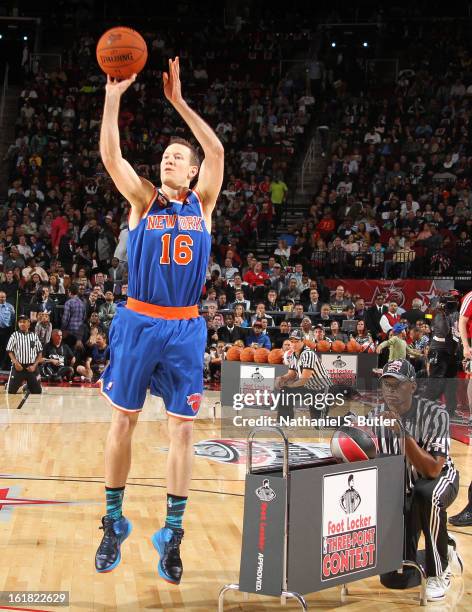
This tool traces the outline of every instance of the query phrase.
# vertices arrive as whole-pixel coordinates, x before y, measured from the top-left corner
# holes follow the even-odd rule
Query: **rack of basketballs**
[[[259,363],[280,364],[284,363],[284,351],[279,348],[272,349],[247,347],[243,348],[239,346],[233,345],[228,348],[226,352],[226,360],[232,361],[251,362]],[[322,340],[318,342],[314,342],[309,340],[304,341],[305,345],[319,353],[334,353],[339,354],[344,352],[355,353],[375,353],[375,343],[372,342],[361,344],[352,339],[345,343],[339,340],[332,341],[326,340]]]

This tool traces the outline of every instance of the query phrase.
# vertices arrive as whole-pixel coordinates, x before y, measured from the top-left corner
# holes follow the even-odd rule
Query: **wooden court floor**
[[[133,533],[123,545],[121,565],[112,573],[99,576],[94,569],[94,553],[103,533],[98,529],[103,511],[103,450],[111,410],[95,389],[49,389],[41,396],[30,396],[22,408],[17,409],[21,397],[0,395],[0,590],[70,591],[70,610],[135,612],[157,610],[216,611],[219,588],[226,583],[238,581],[241,531],[243,510],[244,466],[218,463],[202,457],[195,458],[194,478],[184,525],[187,532],[183,542],[184,580],[178,588],[159,580],[156,570],[157,557],[149,538],[161,524],[165,511],[165,465],[167,440],[165,422],[158,401],[148,400],[135,434],[133,463],[123,509],[133,523]],[[401,592],[384,590],[376,577],[350,584],[350,595],[342,604],[338,587],[307,596],[310,610],[405,611],[417,608],[417,589]],[[428,609],[472,611],[472,528],[454,529],[466,566],[464,577],[453,579],[453,585],[445,601],[428,605]],[[282,608],[279,599],[251,596],[246,601],[241,593],[229,593],[227,597],[225,611],[299,610],[299,606],[292,601]],[[454,513],[463,507],[472,475],[472,448],[453,442],[453,456],[461,472],[461,493],[449,512]],[[222,437],[218,423],[211,418],[211,407],[218,398],[210,392],[201,410],[203,418],[196,421],[195,440],[200,441]],[[50,611],[62,609],[36,605],[32,610]]]

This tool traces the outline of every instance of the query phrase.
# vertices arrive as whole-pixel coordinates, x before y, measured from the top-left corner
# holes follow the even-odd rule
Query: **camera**
[[[431,306],[434,308],[442,309],[448,312],[453,312],[458,309],[458,300],[456,292],[451,292],[438,297],[436,297],[431,300]]]

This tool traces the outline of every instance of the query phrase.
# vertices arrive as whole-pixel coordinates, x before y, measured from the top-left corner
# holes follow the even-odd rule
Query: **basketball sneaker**
[[[119,519],[113,519],[105,515],[102,519],[102,526],[100,527],[104,532],[102,540],[97,550],[95,558],[95,565],[97,572],[104,573],[110,572],[117,567],[121,560],[121,554],[120,549],[121,545],[131,532],[132,528],[131,522],[123,516]]]
[[[464,566],[463,561],[461,556],[457,550],[457,544],[456,540],[452,535],[448,533],[448,568],[450,568],[450,572],[455,576],[462,575]]]
[[[428,577],[426,583],[426,593],[427,601],[435,601],[442,600],[445,596],[451,585],[450,578],[450,573],[449,568],[447,568],[440,576]]]
[[[158,564],[158,575],[168,582],[176,585],[180,583],[183,571],[182,562],[180,556],[180,546],[184,533],[184,529],[170,529],[166,527],[162,528],[152,536],[152,542],[160,557]]]

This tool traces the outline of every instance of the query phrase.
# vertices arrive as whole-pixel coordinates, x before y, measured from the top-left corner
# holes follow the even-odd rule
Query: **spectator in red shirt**
[[[242,279],[250,285],[256,286],[260,286],[264,284],[265,280],[269,279],[269,276],[262,269],[262,262],[256,262],[253,270],[249,269]]]
[[[327,211],[316,227],[316,229],[323,237],[330,236],[335,229],[336,223],[330,211]]]
[[[69,223],[66,217],[62,216],[60,212],[56,212],[55,217],[51,225],[51,239],[52,247],[54,248],[58,247],[62,236],[66,235],[69,227]]]

